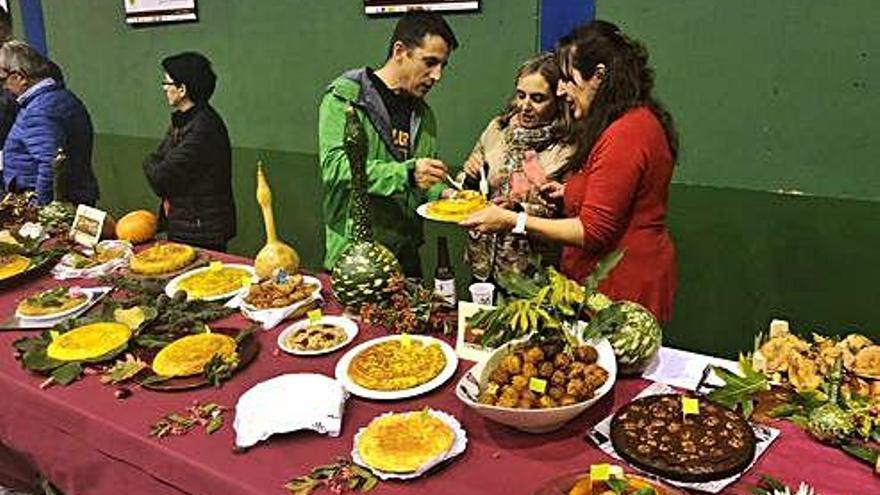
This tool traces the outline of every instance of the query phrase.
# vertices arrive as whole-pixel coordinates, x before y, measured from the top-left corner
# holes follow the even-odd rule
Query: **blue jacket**
[[[93,129],[88,112],[80,100],[60,83],[52,80],[47,84],[36,89],[19,103],[19,112],[5,142],[3,161],[3,183],[6,190],[36,190],[39,203],[44,204],[53,201],[53,177],[52,162],[59,148],[63,148],[68,157],[67,171],[66,200],[75,204],[81,203],[94,205],[99,195],[97,181],[91,166],[93,139]]]

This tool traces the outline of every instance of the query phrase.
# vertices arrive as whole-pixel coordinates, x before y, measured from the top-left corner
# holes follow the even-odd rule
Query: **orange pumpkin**
[[[152,239],[156,234],[158,222],[157,217],[152,213],[146,210],[138,210],[129,213],[122,217],[116,224],[116,237],[121,240],[126,240],[136,244]]]

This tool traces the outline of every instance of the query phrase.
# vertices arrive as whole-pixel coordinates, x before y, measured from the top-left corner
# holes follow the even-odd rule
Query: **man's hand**
[[[479,153],[475,152],[469,156],[465,163],[463,168],[465,173],[469,176],[476,179],[480,179],[480,170],[482,166],[484,161],[484,157]]]
[[[417,159],[414,171],[414,178],[417,186],[424,190],[428,190],[434,185],[444,180],[449,168],[441,161],[430,158]]]

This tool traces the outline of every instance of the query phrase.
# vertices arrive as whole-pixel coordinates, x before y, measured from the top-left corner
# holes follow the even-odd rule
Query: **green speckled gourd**
[[[826,403],[810,411],[807,417],[806,427],[810,434],[820,441],[833,445],[837,445],[845,441],[856,430],[852,414],[838,404],[840,386],[842,379],[842,358],[838,357],[829,375],[828,380],[824,387],[828,398]]]
[[[608,339],[615,353],[619,373],[624,375],[640,373],[649,365],[656,355],[662,343],[662,329],[653,314],[640,304],[630,301],[617,301],[609,305],[604,301],[596,301],[597,305],[605,307],[596,313],[585,331],[585,337],[604,336]]]
[[[67,186],[68,182],[67,178],[68,170],[66,166],[68,158],[63,149],[59,148],[53,160],[53,201],[39,209],[38,220],[42,224],[49,230],[65,230],[69,228],[75,217],[77,207],[68,201]]]
[[[344,305],[355,309],[365,302],[374,302],[384,297],[384,292],[394,277],[400,275],[401,269],[399,262],[388,248],[373,240],[367,191],[366,163],[367,145],[365,132],[354,108],[350,104],[346,111],[346,122],[344,134],[344,147],[351,170],[351,186],[350,209],[353,222],[350,241],[334,265],[332,272],[332,285],[335,296]]]

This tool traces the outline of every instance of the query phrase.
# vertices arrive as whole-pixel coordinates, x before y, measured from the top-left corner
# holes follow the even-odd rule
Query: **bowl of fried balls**
[[[457,397],[481,415],[489,419],[529,433],[543,433],[557,430],[597,402],[613,387],[617,369],[613,350],[606,338],[572,344],[561,338],[533,336],[526,339],[511,341],[498,348],[483,362],[477,364],[463,376],[456,388]]]

